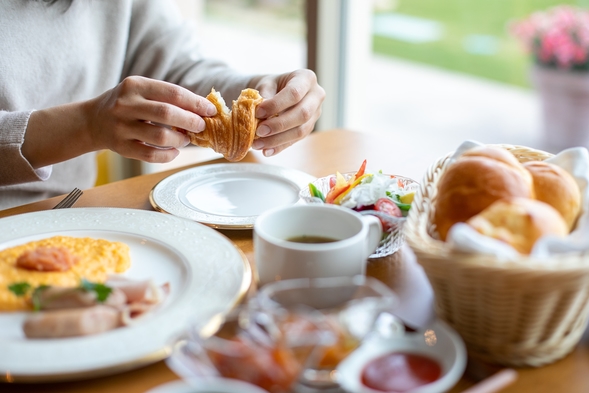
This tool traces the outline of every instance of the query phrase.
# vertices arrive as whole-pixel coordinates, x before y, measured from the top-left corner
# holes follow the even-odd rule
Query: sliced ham
[[[120,325],[120,312],[116,309],[112,307],[100,305],[90,307],[48,311],[33,313],[25,320],[23,327],[25,335],[29,338],[58,338],[89,335],[101,333],[115,328]]]
[[[160,304],[170,292],[169,282],[158,287],[152,280],[135,281],[121,276],[109,277],[105,285],[113,289],[104,303],[99,303],[95,292],[77,288],[49,287],[39,292],[38,296],[41,312],[34,313],[26,319],[23,328],[27,337],[32,338],[53,338],[79,336],[100,333],[121,326],[127,326],[136,322],[138,318],[144,315]]]
[[[103,303],[98,302],[96,292],[92,291],[88,291],[78,288],[49,287],[39,292],[38,295],[39,306],[41,310],[50,310],[89,307],[101,304],[116,307],[121,307],[127,303],[127,299],[125,293],[117,288],[113,288],[107,299]]]
[[[121,276],[111,275],[108,279],[105,284],[106,285],[112,288],[116,288],[124,292],[129,302],[131,303],[139,301],[143,301],[148,296],[151,289],[153,285],[153,280],[144,280],[138,281],[134,280],[130,280]]]
[[[123,291],[127,297],[129,303],[141,302],[156,303],[160,303],[169,292],[169,282],[158,287],[152,279],[142,280],[131,280],[120,275],[109,275],[105,285],[106,285],[112,288],[117,288]]]
[[[139,318],[143,316],[161,303],[168,294],[170,290],[168,282],[158,287],[151,281],[149,290],[147,291],[145,297],[134,302],[130,302],[121,309],[121,321],[122,325],[127,326],[134,324]]]

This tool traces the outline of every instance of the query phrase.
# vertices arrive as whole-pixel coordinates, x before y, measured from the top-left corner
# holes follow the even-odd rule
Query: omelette
[[[53,237],[30,242],[0,251],[0,311],[9,311],[30,310],[31,308],[26,298],[15,295],[8,287],[16,283],[26,282],[34,288],[43,285],[67,287],[78,287],[82,279],[93,282],[104,283],[108,274],[121,273],[127,270],[131,264],[129,247],[125,243],[108,241],[103,239],[86,237],[53,236]],[[76,263],[66,271],[38,271],[21,268],[17,266],[17,259],[26,252],[37,249],[40,247],[56,247],[65,249],[76,258]]]

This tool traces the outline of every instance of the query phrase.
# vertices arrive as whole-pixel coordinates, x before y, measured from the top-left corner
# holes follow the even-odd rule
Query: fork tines
[[[80,189],[76,188],[70,192],[67,196],[54,207],[52,208],[55,209],[68,208],[72,207],[83,193]]]

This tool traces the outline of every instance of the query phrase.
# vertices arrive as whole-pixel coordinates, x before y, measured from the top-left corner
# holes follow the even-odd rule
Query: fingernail
[[[259,118],[265,118],[267,113],[266,110],[259,108],[256,112],[256,117]]]
[[[200,132],[204,131],[206,126],[205,122],[201,120],[201,122],[199,122],[199,124],[197,128],[197,131]]]
[[[271,131],[269,127],[265,125],[262,125],[258,127],[256,134],[259,136],[264,137],[262,136],[267,136]]]
[[[256,150],[263,148],[264,144],[263,142],[259,140],[255,140],[252,145],[252,148]]]
[[[185,136],[182,147],[185,147],[189,145],[190,143],[190,138],[187,136]]]
[[[273,155],[274,153],[274,149],[268,149],[263,151],[264,156],[268,157]]]
[[[215,106],[213,105],[208,105],[206,109],[206,116],[214,116],[217,112],[217,110]]]

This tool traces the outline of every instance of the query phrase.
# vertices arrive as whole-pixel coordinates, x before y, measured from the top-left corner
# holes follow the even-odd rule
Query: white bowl
[[[254,385],[239,380],[224,378],[209,378],[207,379],[192,379],[169,382],[152,389],[145,393],[232,393],[268,393],[267,391]]]
[[[442,371],[440,378],[433,382],[415,389],[410,393],[441,393],[449,390],[457,383],[462,376],[466,367],[467,355],[464,343],[460,336],[451,327],[439,320],[434,322],[426,329],[419,333],[407,333],[401,337],[383,338],[377,337],[364,343],[344,360],[337,368],[337,381],[345,391],[356,393],[384,393],[367,387],[361,382],[362,371],[370,361],[388,353],[399,352],[412,353],[427,356],[435,360],[440,364]]]

